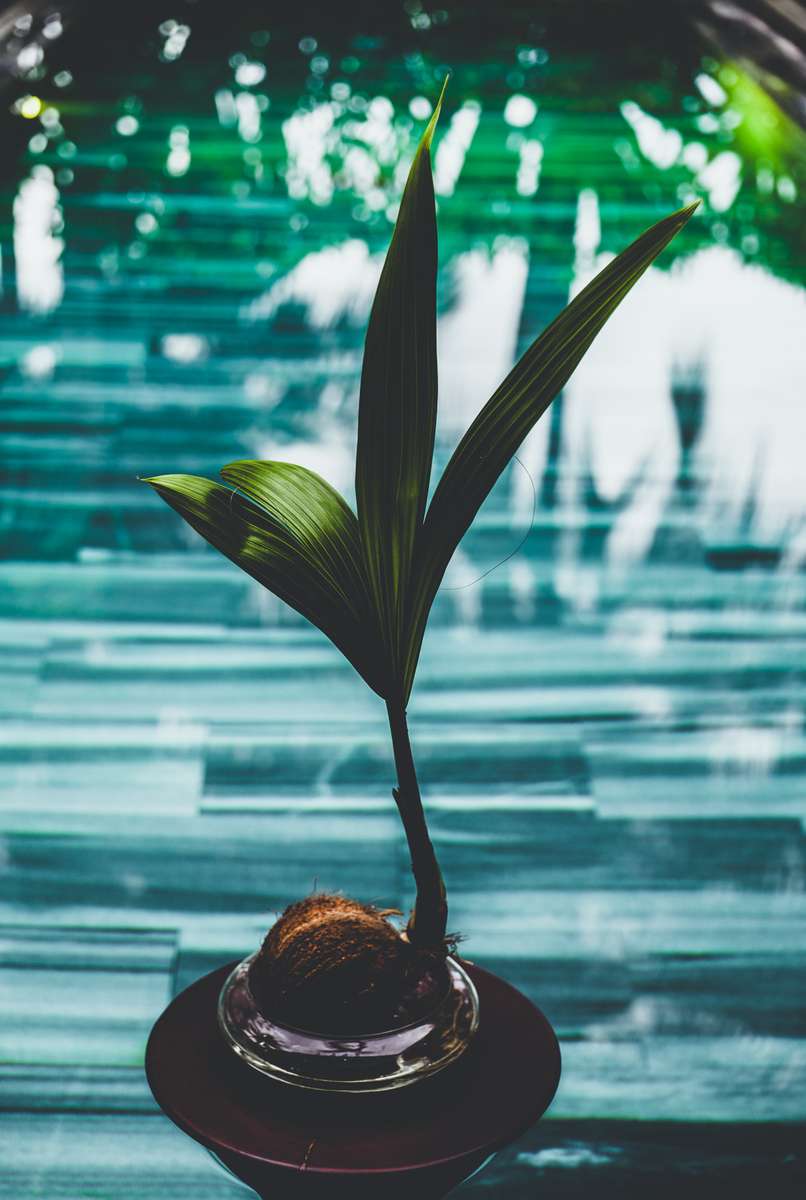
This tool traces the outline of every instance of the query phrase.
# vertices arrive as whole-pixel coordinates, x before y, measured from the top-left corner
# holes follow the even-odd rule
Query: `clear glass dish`
[[[251,1067],[279,1082],[319,1091],[358,1092],[391,1090],[412,1084],[448,1066],[465,1051],[479,1025],[479,997],[472,981],[456,959],[448,958],[449,988],[428,1014],[409,1024],[381,1032],[350,1035],[326,1035],[295,1028],[270,1019],[259,1010],[248,985],[248,973],[254,954],[235,966],[221,990],[218,1006],[218,1024],[231,1049]]]

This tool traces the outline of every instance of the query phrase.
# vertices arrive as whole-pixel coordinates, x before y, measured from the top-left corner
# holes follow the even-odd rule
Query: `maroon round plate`
[[[227,1047],[217,1025],[216,1008],[220,988],[234,965],[230,963],[195,982],[172,1001],[153,1027],[146,1053],[146,1072],[152,1092],[165,1113],[187,1133],[216,1154],[238,1176],[265,1197],[395,1196],[439,1197],[475,1171],[488,1157],[525,1131],[542,1116],[554,1096],[560,1078],[560,1053],[554,1031],[542,1013],[516,989],[485,970],[463,962],[479,992],[481,1025],[467,1052],[444,1071],[409,1087],[382,1094],[341,1094],[308,1092],[266,1079],[248,1066]]]

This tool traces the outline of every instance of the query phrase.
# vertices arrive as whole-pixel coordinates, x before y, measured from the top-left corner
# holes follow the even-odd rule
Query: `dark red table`
[[[554,1096],[560,1077],[560,1052],[554,1032],[544,1015],[516,989],[487,971],[464,963],[480,994],[480,1029],[466,1053],[440,1074],[394,1092],[345,1095],[311,1092],[271,1081],[244,1064],[226,1045],[216,1023],[217,996],[233,962],[196,981],[171,1003],[152,1029],[146,1053],[146,1071],[151,1090],[162,1109],[181,1129],[216,1154],[227,1167],[266,1200],[378,1200],[437,1200],[477,1170],[491,1155],[520,1135],[541,1117]]]

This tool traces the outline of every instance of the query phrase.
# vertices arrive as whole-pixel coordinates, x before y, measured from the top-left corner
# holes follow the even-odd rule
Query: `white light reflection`
[[[697,182],[708,191],[708,197],[711,208],[716,212],[724,212],[730,208],[740,189],[742,161],[738,154],[726,150],[715,156],[697,175]]]
[[[255,143],[261,139],[261,110],[256,96],[249,92],[238,92],[235,97],[235,105],[237,117],[239,136],[248,143]]]
[[[533,196],[536,192],[538,187],[544,151],[542,142],[537,139],[528,139],[524,138],[519,145],[519,164],[516,179],[516,189],[519,195],[526,196]]]
[[[786,731],[779,728],[761,728],[751,724],[710,730],[707,754],[712,771],[716,774],[731,776],[750,775],[760,779],[772,773],[787,745]]]
[[[574,236],[575,268],[577,274],[591,270],[601,240],[601,228],[597,193],[592,189],[587,188],[580,191],[578,199]]]
[[[661,121],[647,113],[635,102],[627,100],[620,105],[620,111],[634,132],[641,151],[648,160],[661,169],[667,169],[676,162],[682,150],[683,142],[681,134],[676,130],[666,128]]]
[[[209,347],[207,341],[204,337],[193,334],[167,334],[161,340],[161,348],[164,356],[180,364],[189,364],[203,360],[207,355]]]
[[[640,149],[645,158],[661,169],[666,169],[679,162],[691,171],[697,185],[707,193],[709,205],[714,212],[725,212],[731,207],[740,189],[742,180],[742,160],[734,151],[724,150],[709,161],[706,146],[696,141],[686,144],[678,130],[668,128],[659,120],[647,113],[631,100],[621,103],[621,112],[635,134]],[[702,114],[697,120],[697,126],[703,132],[715,132],[719,127],[719,120],[712,114]],[[700,76],[698,82],[707,79],[716,87],[716,83],[707,76]],[[716,93],[712,91],[712,95],[716,100]]]
[[[464,252],[454,260],[451,267],[455,294],[454,304],[439,318],[438,335],[440,375],[439,436],[452,441],[464,431],[515,362],[518,329],[528,271],[528,247],[523,239],[501,239],[496,241],[491,254],[481,249]]]
[[[219,123],[224,127],[232,127],[236,125],[238,120],[238,114],[233,93],[228,89],[218,89],[215,93],[214,97]]]
[[[306,436],[297,441],[280,441],[270,437],[257,440],[255,455],[260,459],[298,464],[318,474],[339,491],[349,503],[354,500],[355,448],[355,433],[332,411],[340,406],[343,399],[343,389],[339,384],[329,383],[323,387],[317,406],[316,415]]]
[[[437,147],[434,162],[434,188],[437,195],[449,196],[453,194],[468,152],[479,124],[481,107],[477,100],[469,100],[452,116],[448,130],[442,137]]]
[[[497,239],[491,254],[479,249],[462,254],[451,264],[456,297],[452,307],[438,319],[440,386],[437,435],[439,443],[452,445],[460,437],[515,363],[519,328],[528,273],[528,246],[523,239]],[[509,473],[509,516],[512,529],[522,529],[532,518],[535,497],[547,460],[549,422],[538,422],[517,452],[522,465]],[[524,562],[511,568],[510,578],[515,590],[519,619],[533,609],[532,568]],[[478,578],[485,565],[472,564],[464,551],[461,558],[454,557],[446,581],[447,587],[460,588],[469,580]],[[481,595],[480,589],[470,588],[453,594],[464,621],[476,620],[476,611],[470,593]]]
[[[433,110],[431,101],[425,97],[421,96],[417,96],[412,99],[409,104],[409,112],[416,120],[421,121],[427,120],[430,116]]]
[[[289,196],[296,199],[309,198],[315,203],[322,205],[328,204],[334,191],[333,175],[326,158],[331,148],[332,140],[329,135],[333,127],[337,105],[328,102],[318,105],[308,112],[296,112],[282,124],[282,130],[287,152],[286,183]]]
[[[588,581],[577,575],[572,566],[578,560],[584,519],[582,512],[583,491],[589,478],[602,502],[614,504],[628,498],[622,511],[615,516],[606,545],[607,562],[616,574],[646,555],[673,490],[680,463],[680,444],[671,393],[673,351],[667,326],[675,323],[675,299],[669,275],[651,269],[617,310],[587,353],[564,390],[561,456],[557,499],[568,523],[561,545],[557,587],[566,598],[589,605]],[[586,255],[587,266],[579,264],[571,294],[577,293],[611,256],[600,256],[595,262]]]
[[[182,54],[184,50],[191,31],[188,25],[178,23],[173,19],[162,22],[158,29],[165,39],[159,56],[163,61],[170,62],[176,61]]]
[[[802,448],[806,441],[806,405],[801,392],[806,370],[806,298],[799,289],[744,261],[731,250],[713,246],[675,264],[670,273],[651,268],[609,321],[564,389],[562,437],[558,499],[566,521],[557,585],[570,600],[586,603],[585,573],[573,569],[579,558],[578,531],[583,520],[582,489],[589,477],[602,501],[623,506],[614,519],[604,552],[614,578],[648,553],[671,501],[680,465],[680,434],[672,398],[673,379],[678,376],[700,376],[705,395],[704,423],[694,448],[696,477],[703,481],[693,522],[705,543],[749,536],[764,544],[784,544],[787,563],[806,560],[806,477],[802,469]],[[578,273],[573,290],[578,292],[593,272],[594,266]],[[601,269],[608,256],[597,257],[595,269]]]
[[[16,63],[20,72],[25,73],[32,71],[42,63],[44,57],[44,53],[43,49],[38,43],[32,42],[22,48],[17,55]]]
[[[166,160],[166,172],[175,177],[180,177],[187,173],[191,160],[189,129],[185,126],[173,126],[169,136],[169,153]]]
[[[524,95],[516,94],[509,97],[504,110],[504,120],[511,126],[517,128],[524,128],[531,124],[537,115],[537,104],[530,98]]]
[[[52,171],[47,166],[35,166],[29,177],[21,182],[13,207],[17,297],[21,309],[33,313],[45,314],[56,308],[61,301],[64,290],[63,270],[60,259],[64,246],[63,239],[54,235],[61,230],[63,223],[58,191]]]
[[[708,161],[708,152],[706,147],[703,143],[694,141],[686,144],[681,155],[681,160],[688,169],[695,173],[701,171],[706,165]]]
[[[801,453],[806,442],[806,405],[802,394],[806,368],[806,293],[793,285],[775,278],[761,267],[746,265],[736,253],[720,247],[699,253],[678,274],[681,287],[685,284],[685,311],[688,339],[693,338],[695,327],[703,330],[706,339],[707,409],[697,456],[709,479],[702,515],[703,526],[716,535],[721,527],[735,533],[750,501],[753,509],[751,534],[762,541],[777,541],[802,525],[806,504],[806,480]]]
[[[250,320],[270,319],[282,305],[289,303],[305,305],[310,325],[319,329],[328,328],[344,317],[357,324],[367,319],[384,259],[384,254],[370,255],[367,244],[359,239],[351,239],[345,242],[309,253],[288,273],[247,306],[244,315]]]
[[[245,375],[243,382],[243,393],[247,402],[258,406],[265,412],[276,406],[282,398],[283,389],[279,381],[259,371],[255,371]]]
[[[726,103],[728,98],[727,94],[719,83],[711,76],[706,73],[700,73],[695,78],[695,82],[699,91],[708,104],[714,107],[720,107]]]
[[[43,380],[50,378],[54,372],[57,362],[57,356],[53,347],[46,344],[32,346],[24,355],[20,364],[20,368],[23,374],[30,379]]]
[[[297,111],[282,125],[287,155],[285,178],[289,195],[296,199],[306,198],[320,205],[328,205],[336,189],[353,191],[364,200],[363,215],[385,210],[392,220],[394,216],[390,202],[397,199],[402,191],[410,163],[405,153],[410,140],[409,128],[394,124],[394,107],[386,96],[377,96],[368,102],[354,95],[347,104],[336,100],[324,102],[310,109]]]
[[[139,122],[137,118],[131,115],[123,115],[117,121],[115,127],[117,132],[122,136],[131,137],[139,131]]]
[[[514,618],[520,623],[529,624],[534,620],[537,607],[537,575],[534,565],[525,558],[514,556],[507,565],[510,589],[513,600]]]
[[[246,61],[237,66],[235,73],[235,78],[238,85],[242,87],[247,87],[254,86],[262,82],[266,75],[266,66],[260,62]]]

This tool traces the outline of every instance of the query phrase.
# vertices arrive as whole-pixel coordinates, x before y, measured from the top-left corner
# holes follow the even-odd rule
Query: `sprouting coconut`
[[[391,913],[336,894],[315,894],[291,904],[271,928],[249,970],[249,984],[258,1006],[277,1020],[306,1029],[338,1034],[353,1032],[374,1033],[412,1022],[433,1008],[446,991],[449,983],[443,948],[431,950],[415,947],[386,919]]]
[[[441,96],[415,154],[370,316],[361,378],[356,471],[357,515],[325,479],[301,466],[273,461],[237,461],[221,469],[224,484],[190,475],[163,475],[145,481],[219,551],[324,631],[386,705],[398,779],[393,793],[406,834],[416,890],[416,900],[403,934],[388,919],[391,913],[345,897],[321,894],[291,904],[267,935],[250,969],[250,987],[262,1010],[297,1027],[328,1032],[381,1030],[417,1017],[445,988],[447,955],[456,941],[447,934],[447,894],[425,820],[407,726],[406,711],[430,608],[451,557],[484,500],[528,433],[558,394],[605,322],[654,259],[690,218],[696,204],[671,214],[647,230],[599,273],[531,345],[465,433],[439,481],[426,512],[437,414],[436,304],[437,238],[430,149],[442,101]]]

